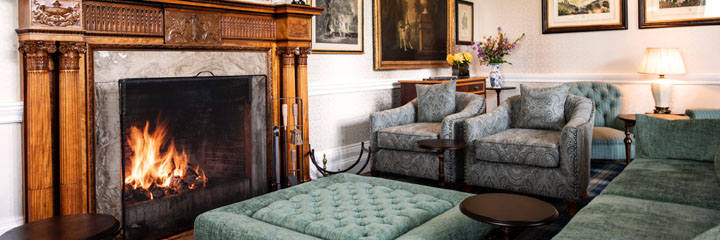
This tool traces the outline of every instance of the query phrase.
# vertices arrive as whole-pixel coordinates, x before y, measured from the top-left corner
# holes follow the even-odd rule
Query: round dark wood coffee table
[[[416,143],[419,148],[437,151],[439,161],[438,176],[438,181],[440,181],[441,185],[446,188],[449,184],[446,183],[444,173],[444,151],[449,150],[458,150],[467,147],[467,145],[464,141],[460,140],[452,139],[428,139],[424,140],[421,140]]]
[[[462,201],[459,207],[460,211],[465,215],[480,222],[502,227],[505,240],[509,239],[509,235],[510,227],[531,227],[544,225],[553,222],[558,218],[559,214],[556,208],[551,204],[535,198],[515,194],[495,193],[472,196]]]
[[[0,236],[0,240],[36,240],[95,239],[110,239],[118,234],[120,229],[120,223],[114,216],[105,214],[77,214],[73,215],[60,216],[26,224],[17,227],[7,232]]]

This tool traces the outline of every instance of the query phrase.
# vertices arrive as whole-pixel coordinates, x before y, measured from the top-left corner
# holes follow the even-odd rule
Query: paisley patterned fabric
[[[521,83],[520,88],[521,94],[520,111],[515,113],[518,117],[514,127],[519,128],[561,130],[565,124],[564,107],[567,94],[570,86],[566,84],[554,87],[541,88],[533,87]]]
[[[401,107],[371,114],[372,147],[373,153],[372,169],[377,171],[394,173],[437,180],[438,164],[437,153],[416,147],[416,141],[429,138],[454,139],[464,136],[464,120],[485,112],[485,98],[471,93],[457,92],[455,96],[456,107],[453,113],[444,117],[440,123],[418,123],[414,122],[417,106],[417,99]],[[461,155],[465,151],[446,151],[444,162],[446,182],[453,182],[461,178],[464,172],[462,168],[464,159],[456,159],[455,155]],[[439,125],[439,131],[435,130]]]
[[[440,122],[445,117],[455,112],[456,105],[455,101],[456,81],[454,80],[445,83],[429,85],[420,84],[416,84],[416,88],[418,104],[418,122]]]
[[[476,158],[480,160],[495,162],[526,165],[542,167],[557,167],[559,160],[559,152],[558,148],[560,141],[560,131],[527,129],[510,129],[505,131],[476,140],[474,144],[476,153]]]
[[[589,99],[567,94],[564,109],[564,119],[569,119],[565,125],[559,133],[560,138],[558,147],[559,159],[556,167],[540,167],[536,166],[486,161],[478,158],[476,154],[479,149],[475,151],[467,151],[465,163],[465,182],[470,185],[493,188],[570,200],[577,200],[585,193],[589,183],[591,143],[594,115],[594,105]],[[506,100],[492,113],[478,116],[465,120],[465,142],[475,144],[476,140],[511,129],[513,112],[520,108],[520,96],[515,96]]]
[[[404,150],[422,152],[433,152],[431,151],[417,147],[416,141],[428,139],[438,139],[439,137],[441,125],[440,123],[413,123],[409,124],[386,128],[382,129],[377,132],[378,138],[378,147],[386,149]]]

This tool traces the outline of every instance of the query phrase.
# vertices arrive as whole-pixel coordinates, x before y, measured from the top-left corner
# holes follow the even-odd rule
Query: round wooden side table
[[[111,239],[119,233],[120,229],[120,223],[114,216],[105,214],[78,214],[72,215],[59,216],[35,222],[25,224],[17,227],[7,232],[0,236],[0,240],[57,240],[84,239]]]
[[[509,90],[516,89],[516,87],[504,86],[506,87],[489,87],[485,89],[488,90],[495,90],[496,94],[497,104],[498,107],[500,104],[501,95],[501,91],[505,90]]]
[[[465,215],[480,222],[502,227],[504,234],[504,239],[509,240],[510,227],[532,227],[544,225],[555,221],[559,216],[557,209],[551,204],[535,198],[515,194],[497,193],[475,195],[462,201],[459,207],[460,211]]]
[[[416,143],[419,148],[437,151],[439,161],[438,172],[438,180],[441,183],[442,187],[446,188],[450,185],[445,181],[444,168],[444,151],[449,150],[458,150],[467,147],[467,144],[463,140],[449,139],[427,139],[425,140],[421,140]]]

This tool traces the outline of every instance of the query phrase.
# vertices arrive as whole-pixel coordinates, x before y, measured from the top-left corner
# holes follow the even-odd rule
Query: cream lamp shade
[[[665,75],[685,74],[686,72],[681,53],[678,49],[670,48],[647,48],[644,54],[639,71],[639,73],[650,74],[658,74],[659,78],[651,84],[652,91],[655,102],[655,113],[670,113],[670,105],[672,90],[672,84],[670,80],[665,78]]]

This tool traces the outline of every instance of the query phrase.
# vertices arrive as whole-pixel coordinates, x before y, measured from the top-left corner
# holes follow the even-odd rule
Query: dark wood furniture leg
[[[625,134],[626,136],[624,140],[626,153],[626,164],[629,164],[631,160],[631,152],[632,138],[630,137],[632,124],[627,121],[625,123]]]
[[[472,193],[473,189],[472,185],[465,185],[465,192],[470,193]]]
[[[378,177],[378,172],[375,170],[371,170],[370,174],[372,175],[370,176],[377,177]]]
[[[570,217],[570,218],[574,217],[574,216],[577,212],[578,205],[578,201],[576,200],[568,200],[568,213]]]
[[[510,231],[509,227],[502,227],[502,231],[504,234],[504,240],[510,240],[509,233],[510,235]]]
[[[500,104],[500,94],[502,90],[500,89],[496,89],[495,92],[496,92],[497,106],[501,105]]]
[[[440,150],[438,153],[439,166],[438,171],[438,180],[443,188],[446,188],[447,186],[446,181],[445,183],[444,168],[444,151]]]

